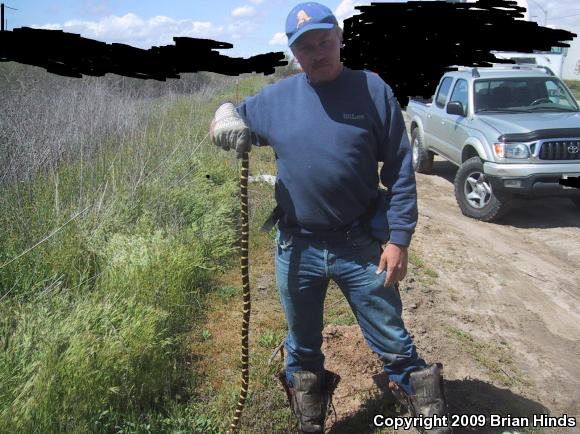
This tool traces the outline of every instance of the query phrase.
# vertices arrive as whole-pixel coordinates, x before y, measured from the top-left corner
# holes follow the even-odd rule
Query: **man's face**
[[[294,55],[307,75],[311,83],[317,84],[333,80],[340,74],[342,67],[340,60],[340,41],[338,33],[334,28],[330,30],[312,30],[307,32],[303,35],[293,44],[291,48]]]

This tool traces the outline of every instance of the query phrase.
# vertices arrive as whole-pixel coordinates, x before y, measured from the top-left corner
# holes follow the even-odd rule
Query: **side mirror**
[[[461,116],[465,116],[464,109],[462,103],[457,101],[452,101],[447,104],[446,111],[449,114],[457,115]]]

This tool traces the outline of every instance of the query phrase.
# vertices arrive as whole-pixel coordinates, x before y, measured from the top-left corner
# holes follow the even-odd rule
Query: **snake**
[[[241,364],[242,378],[240,392],[234,415],[229,428],[228,434],[236,433],[248,393],[249,379],[249,327],[251,308],[251,302],[249,278],[249,262],[248,258],[249,234],[248,201],[248,187],[249,153],[245,151],[241,157],[240,190],[241,232],[241,253],[240,258],[242,282],[243,300],[243,313],[241,337],[242,337]]]

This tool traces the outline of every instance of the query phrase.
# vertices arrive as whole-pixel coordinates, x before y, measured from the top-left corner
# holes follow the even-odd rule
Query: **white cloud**
[[[341,26],[343,26],[343,21],[347,18],[353,16],[355,12],[360,12],[356,10],[355,11],[354,7],[364,4],[368,4],[368,2],[357,0],[342,0],[335,10],[334,13]]]
[[[283,32],[276,32],[271,39],[268,44],[271,45],[287,45],[288,41],[286,34]]]
[[[236,43],[247,37],[256,31],[257,27],[257,23],[253,20],[245,19],[239,19],[234,21],[227,26],[227,30],[228,36],[232,42]]]
[[[73,20],[67,21],[63,24],[54,24],[36,25],[32,27],[47,29],[57,29],[72,33],[79,33],[81,36],[110,43],[115,42],[123,43],[142,48],[149,48],[154,45],[174,45],[173,36],[179,36],[210,39],[224,35],[224,26],[216,26],[208,21],[196,21],[188,19],[178,20],[165,16],[157,16],[146,19],[141,18],[132,12],[121,16],[110,15],[97,21]]]
[[[110,15],[99,17],[90,17],[82,14],[79,19],[57,23],[53,18],[44,24],[31,26],[37,28],[61,30],[73,33],[78,33],[85,37],[107,42],[118,42],[142,48],[149,48],[155,45],[173,45],[172,36],[214,39],[233,43],[236,47],[231,50],[224,50],[223,54],[232,55],[236,52],[256,54],[271,50],[273,46],[277,49],[287,49],[287,40],[283,32],[273,33],[277,30],[282,30],[282,23],[270,31],[264,23],[267,19],[267,8],[258,5],[268,4],[262,0],[238,0],[243,7],[232,10],[239,11],[240,16],[226,16],[224,22],[219,23],[189,19],[178,19],[166,16],[158,16],[147,18],[131,13],[120,16]],[[577,0],[536,0],[547,12],[547,24],[571,30],[580,36],[580,9]],[[369,5],[371,0],[341,0],[334,11],[339,22],[353,15],[357,5]],[[530,18],[542,24],[546,17],[543,10],[530,0],[528,0]],[[95,5],[102,0],[91,0]],[[81,0],[78,4],[85,4]]]
[[[231,13],[232,16],[238,18],[245,17],[249,17],[255,15],[255,11],[254,7],[250,6],[240,6],[242,7],[235,8]]]
[[[55,23],[47,23],[49,24],[39,25],[32,25],[31,27],[33,28],[51,30],[62,30],[62,25]]]

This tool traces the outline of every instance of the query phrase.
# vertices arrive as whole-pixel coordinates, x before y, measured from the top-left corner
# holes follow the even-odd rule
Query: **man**
[[[409,143],[400,108],[389,86],[377,74],[347,69],[340,61],[342,33],[332,12],[321,4],[310,2],[297,5],[288,15],[286,25],[289,46],[304,72],[266,87],[258,94],[245,100],[237,109],[229,102],[217,109],[211,128],[212,141],[225,149],[235,148],[239,155],[249,150],[252,141],[258,145],[271,145],[275,151],[278,171],[275,193],[279,211],[276,236],[276,281],[288,325],[286,369],[281,379],[302,432],[323,432],[330,399],[340,377],[324,369],[324,356],[321,351],[323,322],[323,304],[330,278],[336,282],[349,302],[369,346],[379,355],[389,376],[391,390],[415,414],[443,416],[445,411],[438,365],[428,366],[419,356],[401,318],[402,306],[396,283],[403,279],[407,273],[408,247],[417,222],[416,188]],[[371,236],[369,221],[376,210],[379,160],[384,162],[379,178],[389,191],[386,213],[390,230],[389,241],[383,251],[379,241]]]

